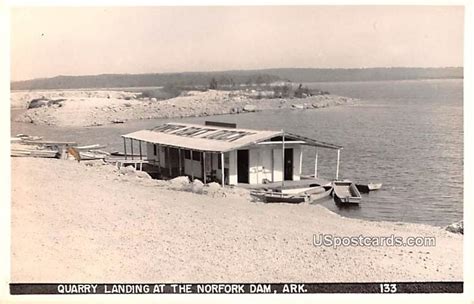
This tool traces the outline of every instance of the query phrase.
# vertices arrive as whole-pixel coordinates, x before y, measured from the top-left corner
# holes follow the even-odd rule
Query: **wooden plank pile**
[[[79,157],[79,160],[94,160],[101,159],[103,160],[111,154],[102,150],[105,146],[98,145],[98,144],[86,146],[77,146],[77,142],[43,140],[41,137],[24,135],[25,134],[19,134],[15,137],[11,138],[11,157],[30,157],[53,158],[57,158],[66,159],[74,157],[68,153],[68,148],[73,148],[77,153]]]
[[[96,145],[80,146],[74,148],[80,153],[80,155],[82,160],[92,160],[103,159],[103,160],[111,154],[107,152],[102,150],[100,150],[106,147],[107,146],[102,146],[98,144],[94,144]]]
[[[40,150],[28,149],[24,149],[20,147],[16,147],[16,148],[12,147],[11,152],[11,156],[18,157],[31,157],[52,158],[58,158],[59,153],[57,152],[59,151],[47,150]]]
[[[53,158],[59,158],[59,153],[58,149],[54,149],[42,143],[42,137],[36,137],[20,134],[15,137],[11,139],[11,156],[16,157],[30,157]]]

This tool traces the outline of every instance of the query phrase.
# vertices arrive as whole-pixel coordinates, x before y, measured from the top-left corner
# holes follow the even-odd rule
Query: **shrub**
[[[287,84],[286,84],[282,86],[277,86],[273,87],[273,97],[276,98],[286,98],[290,97],[291,90],[291,86]]]
[[[164,86],[166,87],[155,89],[149,89],[142,91],[140,95],[137,97],[142,98],[156,98],[156,100],[163,100],[172,98],[176,97],[180,95],[182,91],[176,87],[174,86]]]
[[[218,87],[217,80],[213,77],[210,82],[209,87],[209,89],[213,90],[217,90]]]
[[[301,98],[306,97],[311,95],[309,88],[305,87],[304,88],[302,84],[299,84],[298,88],[295,90],[294,95],[297,98]]]

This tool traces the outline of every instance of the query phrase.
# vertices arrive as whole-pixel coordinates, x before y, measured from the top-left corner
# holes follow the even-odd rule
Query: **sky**
[[[153,73],[297,67],[302,68],[422,67],[463,66],[463,26],[464,10],[462,6],[307,6],[205,7],[70,7],[66,8],[42,7],[14,7],[11,11],[11,80],[20,80],[67,75],[88,75],[112,73]]]

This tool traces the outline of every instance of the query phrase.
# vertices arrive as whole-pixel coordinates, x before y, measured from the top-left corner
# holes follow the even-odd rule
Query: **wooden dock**
[[[132,160],[134,159],[114,158],[108,158],[107,161],[109,163],[115,164],[119,169],[124,166],[131,165],[137,170],[138,168],[141,172],[143,169],[143,164],[148,164],[153,163],[150,161],[145,159],[141,159]]]

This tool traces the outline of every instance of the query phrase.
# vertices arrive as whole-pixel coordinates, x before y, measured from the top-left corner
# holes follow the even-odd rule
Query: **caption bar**
[[[410,283],[405,282],[403,283],[297,283],[256,284],[227,284],[223,283],[195,284],[162,284],[158,283],[148,284],[42,284],[32,284],[16,283],[10,284],[10,294],[15,295],[66,295],[109,294],[295,294],[318,293],[383,293],[387,294],[400,293],[463,293],[463,282],[422,282]]]

